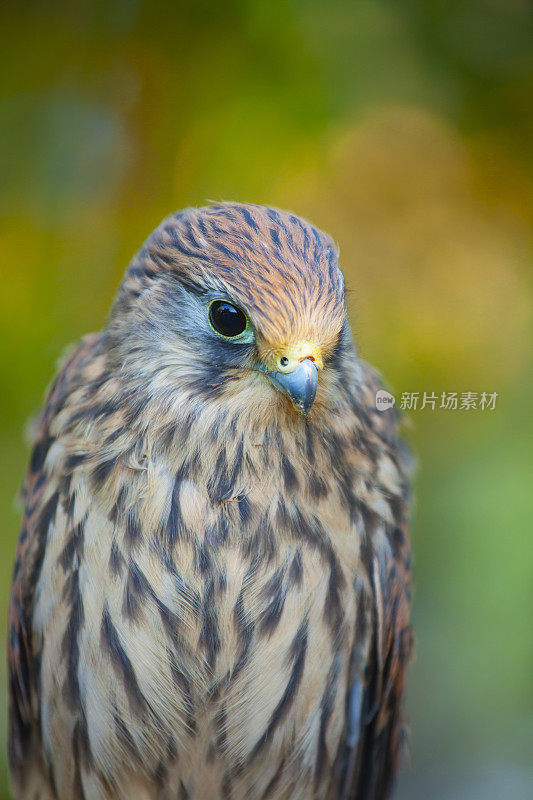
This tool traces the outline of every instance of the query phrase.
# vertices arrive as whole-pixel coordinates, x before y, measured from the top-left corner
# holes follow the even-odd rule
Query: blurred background
[[[414,605],[417,653],[409,681],[410,756],[400,780],[399,800],[507,800],[533,797],[533,552],[531,522],[533,175],[533,8],[527,0],[290,0],[166,3],[142,0],[3,2],[1,21],[2,67],[0,74],[0,366],[1,619],[4,626],[11,566],[20,517],[15,500],[29,452],[22,433],[53,374],[57,359],[68,342],[102,326],[122,273],[136,248],[167,213],[189,204],[226,199],[287,206],[330,232],[339,244],[350,293],[350,314],[361,351],[386,377],[392,392],[498,392],[495,410],[415,410],[405,433],[419,457],[414,543],[416,578]],[[6,680],[3,654],[0,669],[0,799],[8,798],[5,750]]]

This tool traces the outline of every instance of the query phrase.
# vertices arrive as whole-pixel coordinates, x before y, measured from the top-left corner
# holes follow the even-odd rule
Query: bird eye
[[[238,336],[246,330],[248,323],[247,317],[242,310],[227,301],[221,300],[215,300],[210,304],[209,311],[209,321],[214,330],[226,338],[233,338]]]

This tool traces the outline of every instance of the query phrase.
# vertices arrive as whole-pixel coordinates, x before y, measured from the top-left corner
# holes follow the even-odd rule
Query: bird
[[[34,442],[23,490],[24,513],[14,564],[9,610],[9,760],[13,797],[22,800],[385,800],[394,791],[406,736],[404,705],[406,673],[412,650],[410,541],[412,458],[402,439],[396,409],[375,407],[383,380],[362,358],[351,334],[338,249],[331,237],[295,214],[268,206],[223,202],[173,213],[156,228],[128,266],[102,331],[86,335],[64,358],[36,421]]]

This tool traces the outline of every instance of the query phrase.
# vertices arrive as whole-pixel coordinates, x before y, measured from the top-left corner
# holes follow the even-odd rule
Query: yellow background
[[[3,2],[0,90],[0,391],[1,617],[3,623],[19,517],[15,501],[29,452],[22,433],[54,371],[56,360],[68,342],[102,325],[124,268],[143,240],[167,213],[186,205],[225,198],[288,207],[330,232],[339,243],[354,331],[362,353],[384,373],[392,391],[495,391],[499,394],[495,411],[417,410],[406,433],[420,461],[414,531],[416,660],[409,675],[410,761],[402,776],[399,800],[493,800],[533,797],[532,662],[533,557],[531,521],[531,288],[533,193],[533,13],[526,0],[409,0],[250,1],[169,3],[114,0],[104,2]],[[0,799],[8,796],[5,757],[5,671],[2,657],[0,673]]]

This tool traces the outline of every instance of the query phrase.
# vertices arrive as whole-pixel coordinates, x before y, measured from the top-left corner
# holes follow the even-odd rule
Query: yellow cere
[[[277,358],[276,367],[278,371],[287,373],[292,372],[301,361],[306,358],[311,358],[319,369],[323,369],[323,361],[321,349],[316,343],[305,340],[301,341],[278,350],[276,354]],[[287,364],[282,360],[287,358]]]

